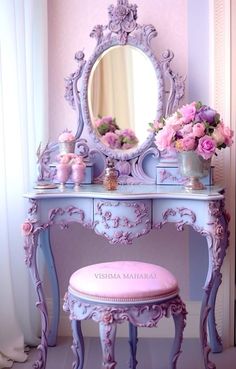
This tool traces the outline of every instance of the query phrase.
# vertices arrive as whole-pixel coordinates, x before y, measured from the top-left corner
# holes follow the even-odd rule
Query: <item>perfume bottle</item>
[[[114,161],[110,159],[109,158],[107,165],[106,170],[105,168],[105,173],[103,182],[104,186],[107,190],[116,190],[118,185],[118,182],[119,172],[114,166]]]
[[[84,162],[82,157],[81,156],[77,156],[74,160],[73,164],[72,165],[72,179],[74,182],[74,189],[77,190],[78,190],[81,183],[84,179],[85,175],[86,164]]]

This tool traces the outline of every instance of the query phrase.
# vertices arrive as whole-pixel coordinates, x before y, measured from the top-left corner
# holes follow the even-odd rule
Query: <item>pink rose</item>
[[[194,150],[195,148],[195,141],[194,137],[193,137],[189,135],[185,136],[182,140],[182,142],[183,150],[186,151]]]
[[[181,108],[180,107],[179,111],[182,115],[185,121],[185,123],[189,123],[189,122],[193,121],[196,113],[196,104],[194,101],[193,103],[185,105]]]
[[[232,138],[233,136],[233,132],[229,127],[225,126],[223,122],[220,122],[222,123],[218,124],[213,133],[212,136],[215,140],[218,146],[222,145],[223,143],[228,146],[231,146],[233,142]]]
[[[26,220],[22,225],[21,227],[22,233],[24,236],[28,236],[31,232],[32,234],[33,229],[33,225],[30,221]]]
[[[96,127],[99,127],[102,123],[103,125],[102,119],[96,119],[94,122]]]
[[[112,116],[103,116],[101,120],[102,120],[103,124],[105,121],[107,123],[111,123],[113,119]]]
[[[111,148],[115,149],[116,148],[121,148],[121,143],[119,137],[116,133],[112,132],[107,132],[102,138],[103,143],[105,144]]]
[[[161,150],[161,151],[171,147],[172,141],[174,136],[176,132],[175,131],[171,126],[165,126],[161,131],[160,130],[156,136],[156,138],[155,142],[159,150]]]
[[[202,137],[199,140],[198,146],[196,152],[200,155],[206,160],[211,158],[215,152],[216,148],[216,143],[214,139],[212,139],[212,137],[206,135]]]
[[[192,133],[193,128],[191,127],[193,127],[191,123],[187,123],[189,124],[184,125],[182,129],[180,131],[183,136]]]
[[[155,121],[153,124],[153,129],[154,131],[158,131],[159,129],[163,128],[164,125],[163,122]]]
[[[222,122],[223,129],[223,133],[225,137],[225,142],[224,142],[227,146],[231,146],[233,143],[233,129],[232,131],[229,127],[225,126]]]
[[[205,132],[205,127],[204,123],[195,123],[197,124],[193,125],[192,131],[194,136],[199,138],[203,136],[204,136]]]

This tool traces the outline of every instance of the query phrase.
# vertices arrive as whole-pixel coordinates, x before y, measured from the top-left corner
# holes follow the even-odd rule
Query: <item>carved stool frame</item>
[[[81,328],[81,320],[85,320],[92,319],[99,324],[99,330],[103,356],[102,369],[114,369],[116,365],[114,354],[114,349],[117,324],[121,324],[125,321],[129,321],[129,334],[130,356],[129,369],[135,369],[137,365],[136,355],[138,338],[137,337],[137,327],[156,327],[162,317],[173,317],[175,326],[175,335],[169,359],[168,369],[176,369],[177,360],[181,352],[181,346],[183,338],[183,331],[186,324],[186,318],[187,312],[184,304],[178,295],[166,300],[158,300],[151,303],[144,302],[132,304],[99,303],[83,300],[69,292],[66,293],[63,308],[65,311],[70,313],[70,317],[72,329],[73,339],[72,349],[75,356],[75,361],[73,364],[73,369],[82,369],[84,362],[84,343]]]

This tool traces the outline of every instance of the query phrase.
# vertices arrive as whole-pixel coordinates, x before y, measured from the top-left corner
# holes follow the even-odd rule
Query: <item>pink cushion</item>
[[[176,278],[167,270],[163,267],[147,263],[132,261],[116,261],[91,265],[80,269],[73,273],[70,279],[69,286],[69,291],[76,296],[89,300],[95,301],[124,302],[128,303],[141,301],[151,301],[169,298],[178,295],[178,286]]]

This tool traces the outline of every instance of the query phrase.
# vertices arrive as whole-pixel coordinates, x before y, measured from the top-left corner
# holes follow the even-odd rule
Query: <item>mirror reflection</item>
[[[150,60],[141,50],[130,45],[123,46],[114,46],[103,52],[94,65],[91,71],[88,88],[88,99],[90,115],[95,130],[103,143],[108,146],[115,149],[130,149],[144,142],[147,137],[147,124],[155,119],[158,96],[158,88],[155,70]]]

